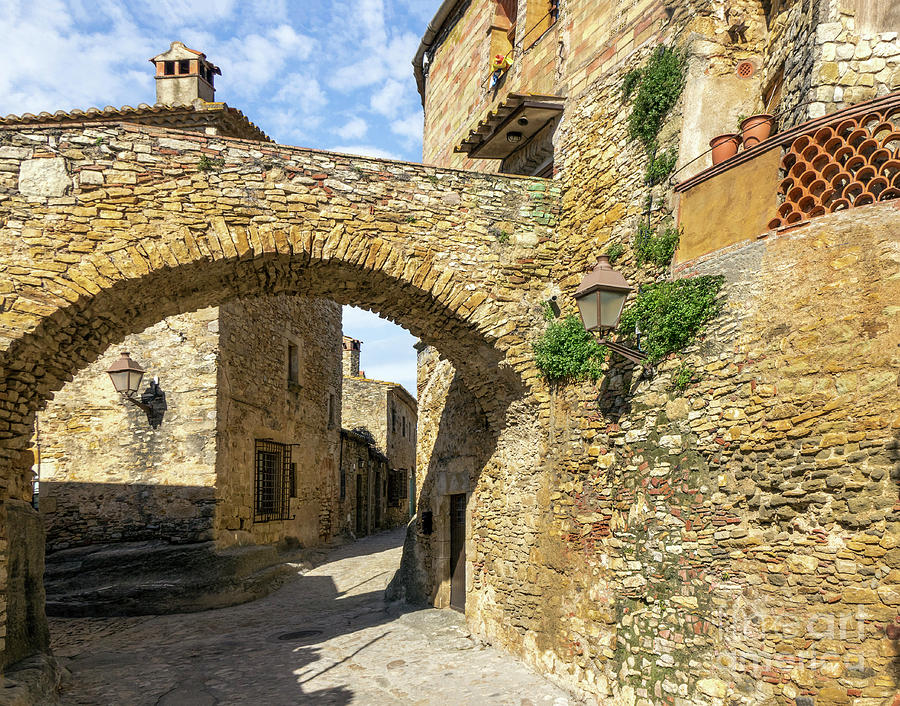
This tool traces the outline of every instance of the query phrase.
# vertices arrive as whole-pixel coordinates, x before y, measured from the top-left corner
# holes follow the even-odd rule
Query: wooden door
[[[466,529],[466,495],[462,494],[450,495],[450,578],[451,582],[450,601],[451,607],[464,612],[466,595],[466,556],[465,551]]]

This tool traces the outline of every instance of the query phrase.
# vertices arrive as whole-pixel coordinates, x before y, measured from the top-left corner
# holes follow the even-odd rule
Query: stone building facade
[[[414,505],[416,466],[417,402],[400,384],[367,378],[360,370],[361,342],[344,335],[343,342],[342,422],[344,428],[369,438],[376,448],[387,460],[389,470],[378,492],[386,504],[384,527],[406,523],[410,517],[410,507]]]
[[[0,287],[0,489],[3,501],[0,529],[0,615],[5,663],[42,649],[41,596],[27,584],[40,570],[41,553],[27,553],[34,530],[21,500],[20,459],[36,410],[70,373],[112,343],[111,331],[140,331],[173,301],[186,310],[217,303],[235,291],[325,296],[378,311],[406,326],[430,348],[422,352],[419,497],[395,590],[402,596],[461,607],[472,632],[521,655],[562,684],[598,702],[649,705],[765,704],[885,706],[898,692],[898,483],[897,331],[899,211],[890,203],[875,203],[817,217],[791,230],[761,234],[678,261],[678,277],[702,272],[725,276],[721,314],[677,357],[661,361],[651,377],[614,358],[597,383],[547,384],[534,363],[532,344],[543,332],[542,303],[554,296],[567,312],[579,280],[611,243],[625,249],[616,265],[634,285],[664,279],[674,273],[637,262],[631,242],[650,190],[642,178],[648,155],[628,138],[620,83],[663,40],[689,50],[686,88],[659,136],[660,146],[703,144],[691,131],[704,100],[718,107],[702,125],[712,134],[734,124],[740,101],[712,100],[703,85],[737,86],[748,107],[763,103],[759,64],[757,88],[733,75],[740,61],[784,53],[783,129],[796,127],[819,85],[814,48],[836,18],[882,22],[881,3],[854,3],[854,18],[843,1],[778,3],[644,3],[616,6],[561,0],[556,21],[530,50],[533,55],[552,36],[554,76],[570,76],[566,86],[543,88],[539,109],[553,113],[565,97],[552,140],[555,180],[425,167],[118,124],[44,124],[27,132],[1,126],[0,266],[6,276]],[[467,127],[426,133],[426,149],[435,161],[469,164],[450,150],[472,135]],[[76,183],[81,171],[99,171],[106,180],[131,169],[154,187],[120,185],[96,195]],[[475,24],[464,34],[446,26],[449,41],[472,41],[476,65],[489,26]],[[428,38],[431,80],[441,75],[441,29]],[[127,146],[115,165],[106,163],[96,137]],[[659,184],[653,199],[675,212],[677,191]],[[488,116],[466,105],[447,119],[479,123]],[[484,13],[485,2],[441,5],[449,11]],[[223,160],[222,172],[197,171],[201,156]],[[53,189],[30,178],[62,166]],[[684,388],[674,383],[684,363],[698,373]],[[730,14],[746,7],[745,41]],[[442,119],[427,92],[427,121]],[[87,234],[102,230],[105,236],[103,252]],[[874,46],[897,43],[889,28]],[[148,310],[117,307],[123,296]],[[245,196],[227,197],[238,178]],[[682,165],[699,152],[682,146]],[[496,171],[504,156],[483,163]]]
[[[74,553],[54,551],[108,543],[153,541],[163,554],[171,552],[165,544],[209,543],[211,552],[246,545],[319,545],[341,532],[338,492],[340,427],[340,305],[326,300],[281,296],[268,298],[238,298],[223,305],[174,316],[130,336],[79,373],[54,398],[36,421],[34,472],[39,481],[38,507],[45,524],[49,569],[57,562],[71,564]],[[212,103],[215,68],[203,55],[175,41],[169,51],[151,59],[157,70],[157,107],[120,111],[121,116],[140,122],[147,116],[157,119],[159,109],[170,110],[169,119],[179,128],[260,140],[268,139],[244,118],[237,129],[227,121],[197,125],[192,115],[210,113],[218,104],[221,117],[230,115],[226,105]],[[142,411],[124,401],[114,390],[105,371],[124,349],[148,369],[148,380],[158,375],[167,406],[161,425],[152,428]],[[106,580],[123,573],[110,557],[106,562]]]
[[[419,355],[419,511],[402,592],[438,606],[464,607],[472,628],[520,654],[580,693],[625,704],[690,703],[893,704],[900,691],[894,667],[899,649],[887,626],[900,618],[898,603],[897,442],[896,353],[881,358],[875,350],[900,332],[869,306],[840,320],[856,329],[874,318],[886,325],[876,343],[821,341],[820,353],[793,357],[783,342],[835,315],[815,304],[821,281],[854,292],[855,276],[842,270],[866,248],[874,249],[868,272],[881,303],[895,295],[896,234],[890,235],[891,208],[885,205],[870,228],[860,212],[832,225],[809,223],[809,232],[782,244],[758,245],[768,227],[729,241],[683,232],[676,276],[725,275],[727,310],[680,361],[664,361],[651,383],[614,360],[601,384],[546,385],[537,397],[548,403],[534,431],[541,472],[517,476],[532,460],[501,447],[471,414],[477,403],[441,352],[425,347]],[[737,131],[738,116],[772,111],[782,132],[900,88],[900,18],[896,4],[862,0],[701,3],[478,0],[442,3],[414,62],[425,109],[425,161],[443,166],[546,176],[552,172],[563,193],[553,249],[564,262],[558,284],[569,293],[601,252],[618,243],[624,251],[616,265],[632,283],[660,281],[674,273],[635,261],[632,238],[651,200],[653,225],[677,219],[682,198],[671,186],[710,167],[707,143],[714,135]],[[627,131],[628,103],[621,84],[661,43],[679,48],[687,56],[683,94],[658,135],[659,149],[677,149],[676,177],[652,187],[643,180],[648,157]],[[699,381],[680,394],[671,383],[678,365],[697,365]],[[791,272],[793,292],[772,317],[778,273]],[[517,501],[533,492],[546,511],[524,521]],[[846,235],[848,264],[823,254]],[[499,224],[509,248],[526,245],[520,234]],[[510,57],[510,67],[496,71],[497,46]],[[872,107],[875,122],[889,114]]]
[[[341,472],[339,483],[339,493],[343,530],[353,537],[361,537],[396,525],[389,518],[390,511],[387,494],[390,470],[386,456],[378,450],[368,434],[342,429],[340,454]]]

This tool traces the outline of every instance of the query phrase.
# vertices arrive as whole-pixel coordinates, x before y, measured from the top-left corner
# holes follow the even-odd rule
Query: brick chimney
[[[342,338],[342,371],[344,377],[360,377],[360,361],[361,341],[345,336]]]
[[[156,68],[156,104],[173,105],[189,105],[198,99],[208,102],[214,102],[214,75],[221,75],[220,69],[207,60],[205,54],[188,48],[181,42],[173,41],[169,50],[150,59]]]

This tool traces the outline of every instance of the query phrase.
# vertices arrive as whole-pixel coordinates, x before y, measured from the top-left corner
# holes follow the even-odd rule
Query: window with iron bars
[[[254,522],[263,522],[290,519],[290,496],[295,489],[294,470],[295,466],[291,463],[291,446],[267,440],[256,440],[256,460]]]
[[[398,470],[393,470],[389,471],[388,480],[388,505],[391,507],[399,507],[400,501],[408,498],[408,486],[407,471],[403,469]]]

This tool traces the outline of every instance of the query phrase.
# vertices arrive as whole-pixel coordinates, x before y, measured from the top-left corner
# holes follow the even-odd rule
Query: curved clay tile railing
[[[836,114],[833,122],[798,136],[787,147],[781,161],[781,180],[778,187],[779,198],[783,199],[778,207],[776,216],[769,221],[768,227],[773,230],[798,223],[820,215],[900,197],[900,105],[872,111],[856,117],[846,117]]]

